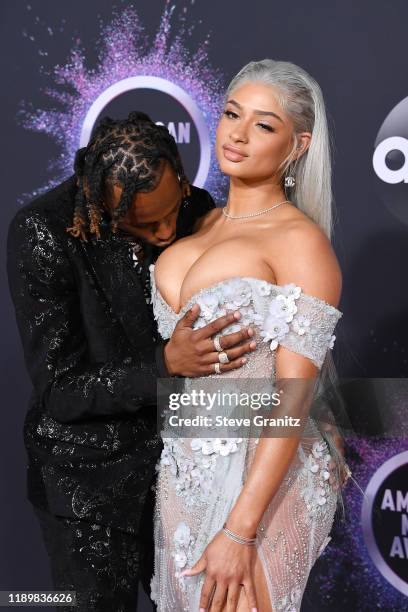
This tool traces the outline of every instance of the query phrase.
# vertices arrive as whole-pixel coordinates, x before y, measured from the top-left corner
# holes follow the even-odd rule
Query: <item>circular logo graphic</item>
[[[387,460],[374,474],[367,487],[362,510],[362,523],[365,542],[369,553],[376,567],[388,582],[402,593],[408,596],[408,450]]]
[[[400,102],[387,116],[379,131],[375,141],[375,148],[373,156],[373,166],[378,179],[378,190],[383,203],[392,214],[401,221],[408,224],[408,104],[408,97]]]
[[[161,77],[147,76],[135,76],[124,79],[113,84],[97,97],[89,109],[83,123],[80,138],[80,147],[86,146],[90,138],[95,125],[100,116],[108,115],[114,118],[126,117],[129,112],[137,110],[145,112],[157,123],[164,124],[175,139],[182,158],[183,164],[187,175],[197,187],[203,187],[210,169],[211,151],[209,132],[203,115],[192,97],[180,87]]]

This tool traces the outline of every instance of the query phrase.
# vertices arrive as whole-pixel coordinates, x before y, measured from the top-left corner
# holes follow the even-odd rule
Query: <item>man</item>
[[[165,346],[158,337],[149,302],[150,292],[148,269],[162,249],[175,240],[192,232],[196,221],[215,205],[207,192],[188,185],[174,140],[163,126],[156,126],[144,113],[131,113],[126,120],[100,122],[88,146],[77,153],[74,176],[17,213],[10,226],[8,248],[9,281],[33,392],[25,424],[25,442],[28,454],[28,496],[39,518],[50,559],[55,589],[77,591],[77,611],[136,611],[138,578],[142,579],[147,590],[152,572],[153,545],[152,528],[155,466],[161,450],[156,430],[156,378],[170,375],[199,376],[217,356],[212,337],[235,319],[231,313],[197,332],[191,329],[199,308],[195,306],[180,321],[170,341]],[[240,366],[242,356],[251,350],[251,332],[246,329],[222,338],[222,347],[230,352],[231,362],[221,367],[229,370]]]

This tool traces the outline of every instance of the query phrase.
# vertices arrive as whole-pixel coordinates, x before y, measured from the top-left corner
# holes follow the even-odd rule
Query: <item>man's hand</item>
[[[165,345],[164,356],[167,369],[171,376],[175,375],[189,377],[205,376],[214,373],[214,364],[219,362],[218,352],[215,350],[213,337],[221,332],[226,327],[238,321],[241,316],[239,312],[231,313],[217,319],[200,329],[193,330],[192,326],[199,313],[199,307],[196,303],[178,323],[169,342]],[[246,362],[245,354],[255,350],[256,346],[255,341],[251,340],[254,332],[251,328],[245,328],[240,331],[220,337],[221,348],[226,352],[230,362],[220,365],[221,372],[237,369]]]

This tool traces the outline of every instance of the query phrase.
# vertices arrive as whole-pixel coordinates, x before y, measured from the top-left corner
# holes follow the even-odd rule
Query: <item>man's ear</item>
[[[191,187],[189,182],[187,181],[182,181],[181,184],[182,193],[182,197],[185,198],[191,196]]]

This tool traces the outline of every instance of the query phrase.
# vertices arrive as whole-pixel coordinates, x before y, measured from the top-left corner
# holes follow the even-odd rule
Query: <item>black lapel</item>
[[[152,323],[145,300],[142,285],[132,265],[129,253],[126,247],[119,238],[111,236],[110,231],[103,230],[101,239],[97,240],[93,239],[83,245],[99,286],[109,305],[113,317],[117,317],[121,323],[125,333],[131,343],[138,349],[145,344],[151,344],[154,333]]]

